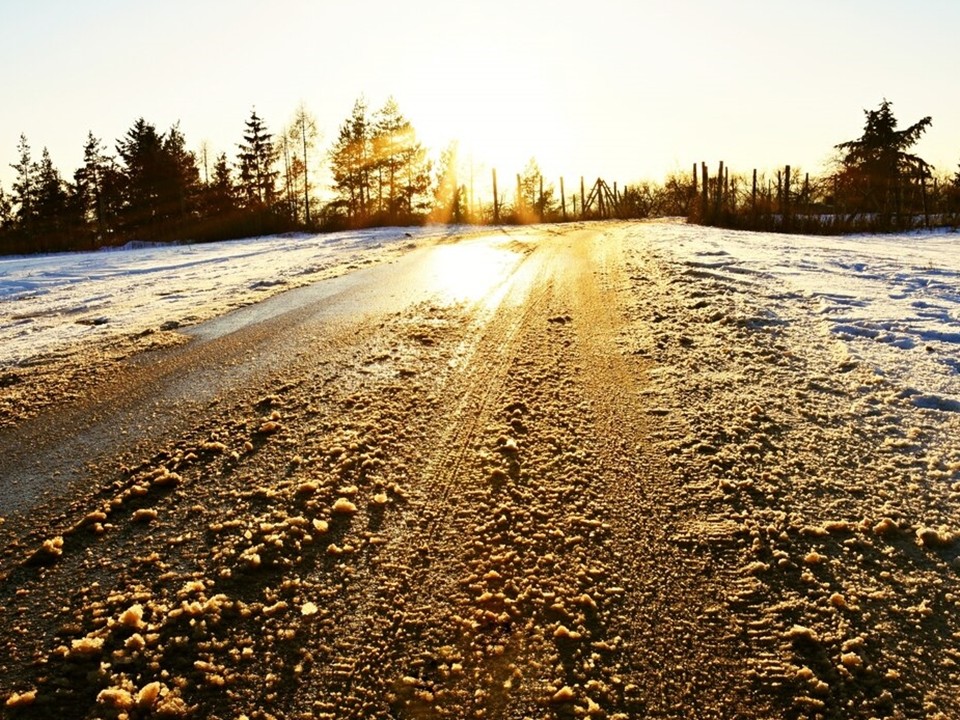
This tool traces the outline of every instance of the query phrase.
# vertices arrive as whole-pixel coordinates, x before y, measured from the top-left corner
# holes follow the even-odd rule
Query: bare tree
[[[305,104],[301,102],[296,111],[289,131],[290,139],[298,144],[302,150],[301,162],[303,198],[305,210],[305,222],[307,226],[311,225],[310,203],[309,158],[309,150],[314,147],[318,136],[317,126],[315,117],[307,110]]]

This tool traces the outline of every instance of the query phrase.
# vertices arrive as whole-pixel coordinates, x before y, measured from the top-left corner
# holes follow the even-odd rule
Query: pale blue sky
[[[547,175],[617,180],[660,179],[673,168],[686,172],[694,162],[724,160],[738,170],[768,169],[787,163],[815,172],[830,158],[833,144],[859,136],[864,112],[887,97],[903,126],[931,114],[934,124],[916,150],[941,170],[955,169],[960,159],[960,95],[957,91],[960,3],[955,0],[709,1],[596,0],[576,5],[547,0],[272,1],[232,0],[172,0],[151,4],[114,0],[36,0],[0,4],[0,183],[9,192],[19,134],[25,132],[37,158],[45,145],[65,178],[79,165],[88,129],[111,148],[140,115],[164,130],[177,121],[194,149],[203,141],[232,157],[252,106],[275,132],[290,119],[301,101],[317,117],[325,150],[361,93],[375,110],[392,94],[427,144],[436,151],[455,136],[481,167],[493,164],[508,177],[534,155]]]

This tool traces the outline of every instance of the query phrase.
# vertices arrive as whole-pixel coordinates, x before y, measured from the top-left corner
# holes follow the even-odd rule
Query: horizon
[[[688,174],[694,164],[723,162],[735,172],[772,171],[787,164],[814,175],[824,172],[838,143],[860,136],[865,112],[890,99],[901,128],[929,115],[934,124],[913,150],[943,173],[952,173],[960,160],[960,103],[951,92],[951,29],[960,26],[960,7],[942,0],[929,0],[911,11],[892,2],[848,2],[842,8],[820,1],[800,7],[787,3],[740,2],[735,8],[717,8],[705,0],[692,0],[666,10],[651,2],[603,0],[575,22],[538,1],[515,7],[505,1],[442,9],[425,0],[360,9],[285,0],[263,14],[255,3],[211,0],[196,8],[181,0],[154,7],[128,7],[116,0],[96,0],[83,6],[51,0],[0,11],[0,62],[23,71],[11,73],[0,128],[0,186],[10,193],[19,134],[24,133],[37,160],[45,146],[66,181],[80,165],[87,132],[93,132],[113,155],[116,143],[140,116],[163,132],[178,122],[192,152],[207,143],[213,157],[224,151],[233,162],[246,120],[254,107],[274,135],[289,122],[301,101],[316,118],[320,136],[314,153],[325,156],[357,98],[364,97],[373,112],[392,95],[434,158],[454,139],[480,173],[495,167],[508,178],[534,157],[548,180],[602,177],[620,183],[663,180],[671,171]]]

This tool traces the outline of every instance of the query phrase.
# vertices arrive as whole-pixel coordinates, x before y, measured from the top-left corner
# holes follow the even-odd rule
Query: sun
[[[461,161],[487,173],[495,169],[500,177],[509,178],[522,171],[532,157],[542,168],[560,171],[573,138],[563,84],[545,67],[536,46],[521,42],[509,42],[502,37],[492,36],[461,47],[446,46],[438,56],[447,59],[439,65],[434,57],[428,82],[419,88],[415,122],[426,142],[438,150],[453,141],[457,142]]]

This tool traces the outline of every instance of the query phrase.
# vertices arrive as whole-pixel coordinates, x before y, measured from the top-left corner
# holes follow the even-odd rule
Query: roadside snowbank
[[[62,352],[77,344],[94,343],[157,329],[192,324],[264,298],[268,295],[389,258],[419,240],[442,237],[458,232],[458,228],[432,227],[424,228],[390,228],[323,235],[287,235],[205,244],[137,244],[126,248],[95,252],[0,258],[0,366],[21,363],[35,357]]]

